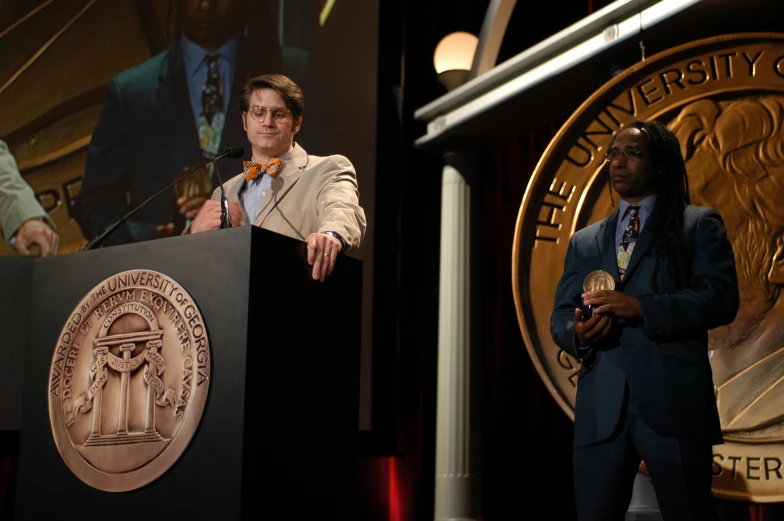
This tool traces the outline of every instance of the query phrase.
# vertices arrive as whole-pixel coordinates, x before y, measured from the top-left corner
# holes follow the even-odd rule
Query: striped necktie
[[[199,118],[198,131],[201,151],[204,157],[208,159],[215,157],[220,143],[225,118],[224,111],[224,88],[218,67],[219,54],[211,54],[206,56],[204,60],[207,67],[207,74],[202,93],[202,110]]]

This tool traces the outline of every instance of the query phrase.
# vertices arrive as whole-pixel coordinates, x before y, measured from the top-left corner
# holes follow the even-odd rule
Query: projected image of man
[[[243,142],[242,125],[239,115],[228,107],[236,106],[242,84],[252,71],[279,71],[281,60],[272,0],[178,0],[172,6],[176,7],[178,35],[173,46],[162,53],[121,73],[109,82],[106,101],[93,133],[81,190],[75,201],[74,214],[85,237],[93,237],[180,174],[214,157],[226,147]],[[146,240],[179,233],[196,214],[215,184],[207,173],[206,188],[163,195],[150,202],[107,239],[106,245]],[[222,160],[223,168],[240,168],[240,160]]]

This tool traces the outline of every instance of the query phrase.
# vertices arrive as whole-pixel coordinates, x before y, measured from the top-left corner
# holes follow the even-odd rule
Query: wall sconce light
[[[466,82],[473,63],[474,57],[478,43],[478,36],[465,32],[456,32],[448,35],[439,42],[434,53],[434,65],[440,82],[450,91]]]

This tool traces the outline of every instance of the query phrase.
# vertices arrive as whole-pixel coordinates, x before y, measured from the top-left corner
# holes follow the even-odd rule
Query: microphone
[[[92,250],[100,246],[107,237],[130,217],[153,199],[199,169],[224,157],[235,158],[241,158],[244,153],[244,149],[239,146],[231,146],[222,153],[214,158],[207,161],[175,179],[172,183],[155,193],[136,207],[132,209],[117,221],[109,225],[98,235],[89,241],[85,246],[82,251]],[[220,186],[221,192],[222,212],[223,212],[225,197],[221,181]],[[226,201],[225,208],[228,217],[228,204]],[[223,214],[222,217],[221,228],[225,227],[223,224]]]
[[[232,158],[236,158],[234,159],[241,158],[244,154],[244,148],[240,146],[231,146],[224,150],[223,154],[219,156],[214,159],[215,160],[225,157]]]
[[[221,195],[221,222],[220,227],[221,229],[228,228],[232,226],[231,218],[228,209],[228,205],[219,170],[217,161],[218,157],[214,163],[217,178],[218,178]],[[245,151],[240,147],[234,146],[225,150],[226,157],[235,158],[241,158]]]
[[[219,173],[218,163],[216,162],[214,163],[215,171],[218,181],[221,194],[220,200],[221,212],[220,225],[220,229],[228,228],[232,226],[231,218],[228,209],[228,202],[224,190],[221,177]]]

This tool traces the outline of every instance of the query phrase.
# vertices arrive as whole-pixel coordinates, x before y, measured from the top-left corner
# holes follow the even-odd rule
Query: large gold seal
[[[710,332],[710,357],[725,443],[714,448],[714,492],[718,497],[747,499],[757,502],[784,502],[784,326],[784,162],[784,35],[768,33],[730,35],[697,41],[665,51],[638,63],[603,86],[576,111],[550,143],[531,178],[520,208],[513,245],[513,289],[519,324],[529,353],[548,389],[567,414],[573,418],[578,362],[556,346],[549,334],[550,315],[569,240],[574,231],[608,216],[613,210],[605,173],[603,153],[615,133],[633,119],[658,119],[677,134],[687,163],[692,204],[717,208],[723,217],[735,251],[741,294],[741,308],[733,324]]]
[[[57,343],[51,365],[48,388],[50,421],[55,442],[64,461],[74,474],[90,486],[109,492],[122,492],[142,487],[164,474],[182,454],[193,436],[204,410],[210,382],[210,352],[206,326],[196,304],[186,290],[164,274],[147,270],[133,270],[112,276],[94,287],[76,307],[65,324]]]

